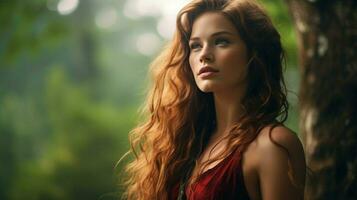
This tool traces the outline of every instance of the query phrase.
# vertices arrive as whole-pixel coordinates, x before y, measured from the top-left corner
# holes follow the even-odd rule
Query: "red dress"
[[[198,178],[194,183],[187,187],[185,191],[187,200],[249,200],[249,197],[245,187],[244,183],[241,160],[242,155],[239,151],[235,151],[228,156],[214,167],[208,170],[198,177]],[[170,200],[176,200],[178,195],[179,189],[179,183],[173,189]]]

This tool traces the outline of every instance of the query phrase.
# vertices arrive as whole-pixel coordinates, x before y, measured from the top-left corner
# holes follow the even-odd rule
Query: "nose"
[[[208,62],[212,62],[214,61],[214,57],[213,53],[209,47],[207,45],[206,47],[202,49],[200,57],[200,61],[201,63]]]

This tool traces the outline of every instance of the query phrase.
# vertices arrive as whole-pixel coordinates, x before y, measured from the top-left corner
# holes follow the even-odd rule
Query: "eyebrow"
[[[220,32],[216,32],[209,36],[212,37],[219,35],[226,34],[231,35],[235,35],[233,33],[226,31],[218,31]],[[199,37],[194,37],[189,39],[190,41],[193,40],[199,40]]]

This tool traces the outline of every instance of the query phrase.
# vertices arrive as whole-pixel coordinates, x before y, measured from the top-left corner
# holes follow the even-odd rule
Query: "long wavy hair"
[[[153,81],[146,100],[143,115],[146,119],[130,132],[131,153],[136,156],[126,167],[127,178],[125,183],[126,187],[124,198],[132,200],[169,200],[170,192],[175,185],[181,181],[181,177],[188,173],[195,166],[197,157],[201,154],[207,143],[215,126],[215,107],[212,93],[204,93],[199,90],[195,82],[189,63],[190,48],[188,44],[194,20],[201,14],[209,11],[223,13],[235,26],[248,49],[250,60],[248,68],[248,81],[246,93],[241,103],[244,110],[243,114],[238,123],[232,126],[227,137],[228,144],[225,152],[221,155],[208,161],[206,165],[223,158],[234,150],[244,151],[247,146],[254,140],[262,129],[269,125],[277,126],[287,120],[288,104],[286,96],[286,88],[283,78],[284,53],[279,34],[266,13],[259,4],[252,0],[194,0],[183,8],[177,16],[175,33],[171,42],[151,64],[150,69]]]

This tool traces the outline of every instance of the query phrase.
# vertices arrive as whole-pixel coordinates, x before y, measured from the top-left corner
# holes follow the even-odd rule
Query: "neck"
[[[227,132],[232,126],[233,124],[237,123],[239,119],[242,115],[243,113],[243,109],[241,105],[242,97],[243,99],[244,92],[239,92],[225,91],[223,92],[215,92],[214,95],[214,99],[216,115],[216,130],[214,134],[216,138],[217,137],[223,136],[228,133]]]

